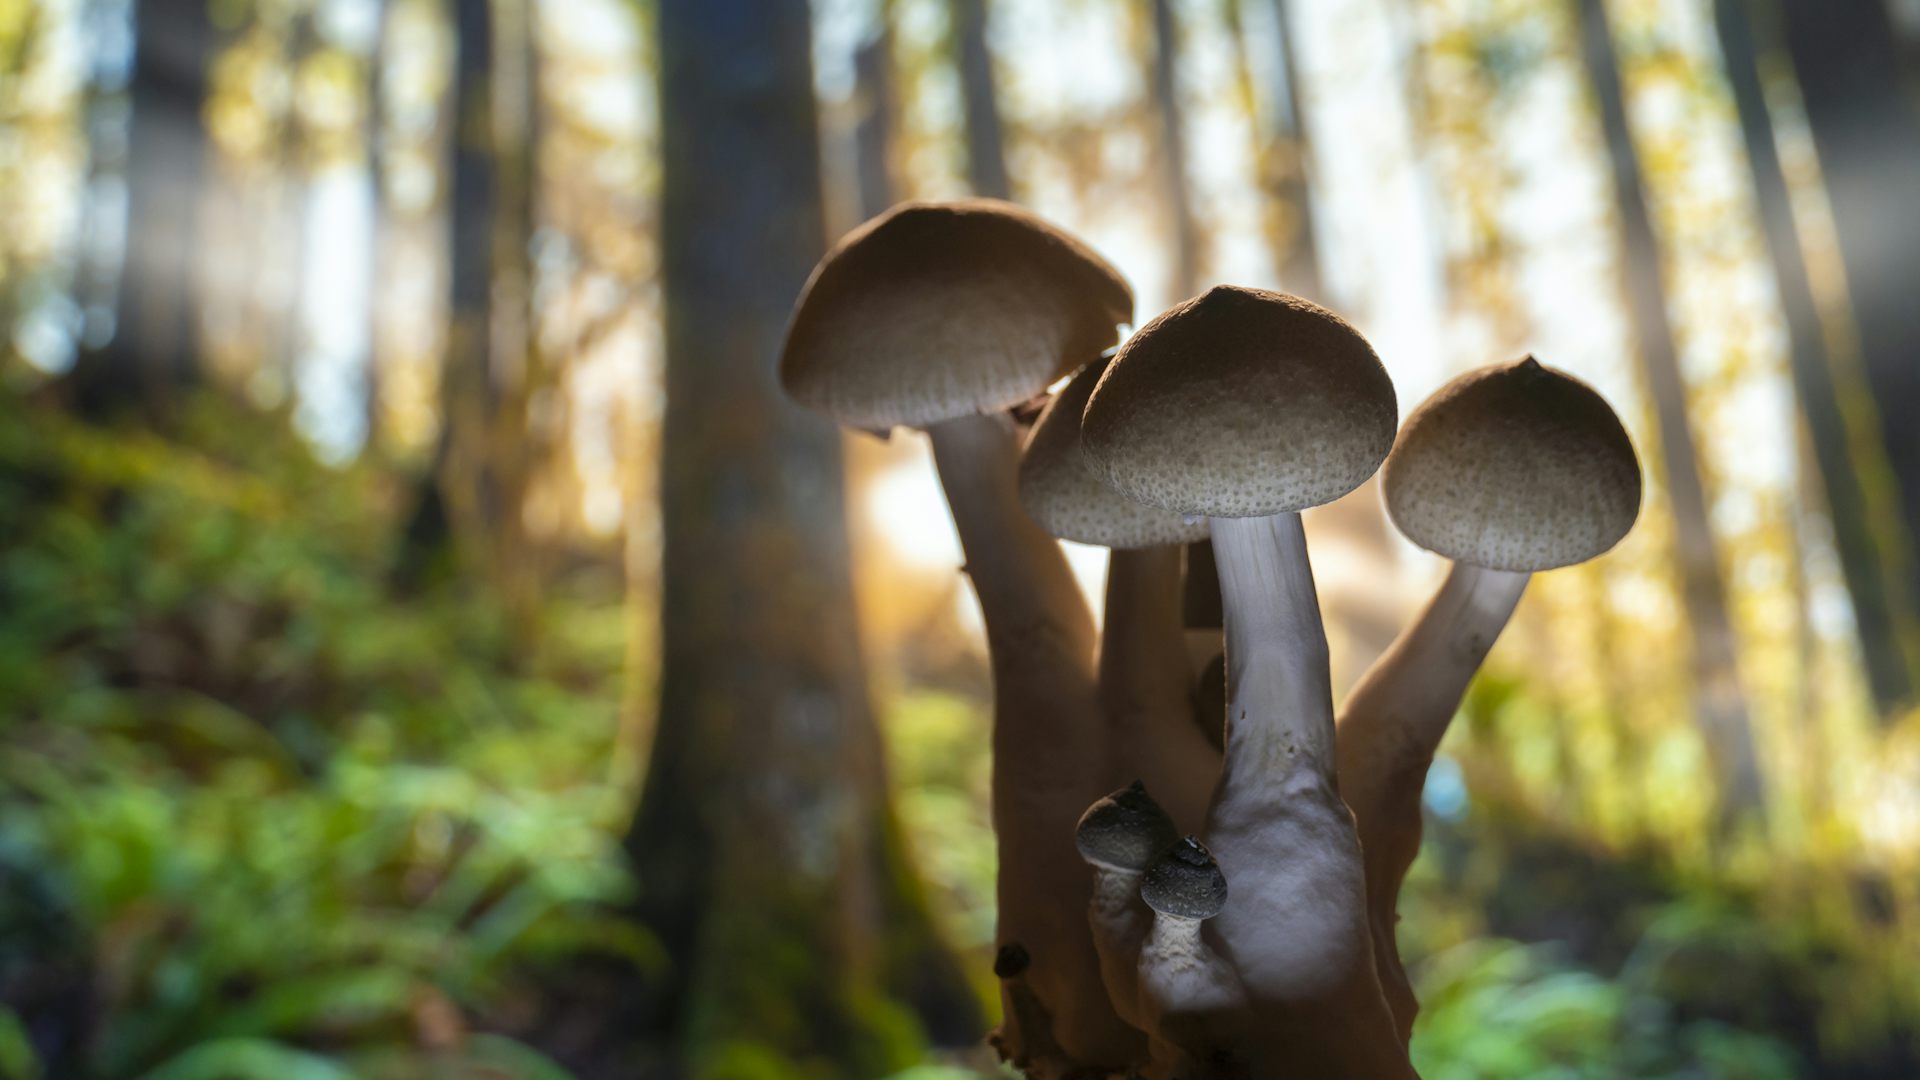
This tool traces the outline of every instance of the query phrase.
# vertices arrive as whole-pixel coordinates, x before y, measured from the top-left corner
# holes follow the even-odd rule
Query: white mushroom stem
[[[1139,1010],[1150,1037],[1150,1077],[1185,1077],[1209,1074],[1194,1064],[1194,1059],[1204,1059],[1217,1047],[1210,1033],[1224,1017],[1229,1021],[1244,1014],[1246,1001],[1235,970],[1208,943],[1203,934],[1203,920],[1153,912],[1151,927],[1140,949],[1138,963]]]
[[[1206,842],[1234,890],[1212,926],[1221,954],[1237,971],[1249,999],[1250,1016],[1242,1037],[1255,1075],[1412,1076],[1378,981],[1364,908],[1365,878],[1353,817],[1338,793],[1328,651],[1299,514],[1289,513],[1261,518],[1215,518],[1210,522],[1225,609],[1228,717],[1225,761],[1212,805]]]
[[[1141,1010],[1138,974],[1141,949],[1152,925],[1153,913],[1138,896],[1143,872],[1095,864],[1093,871],[1093,894],[1088,913],[1103,982],[1118,1015],[1133,1027],[1146,1031],[1147,1023]]]
[[[1116,785],[1138,777],[1153,792],[1183,835],[1200,831],[1221,759],[1191,719],[1189,664],[1181,621],[1181,548],[1165,545],[1137,549],[1115,549],[1110,556],[1099,660],[1099,694],[1108,722],[1110,781]]]
[[[1365,859],[1368,914],[1379,975],[1403,1041],[1410,1036],[1417,1005],[1398,956],[1395,932],[1397,899],[1402,882],[1419,849],[1422,834],[1421,797],[1427,771],[1473,676],[1513,613],[1530,579],[1530,574],[1493,570],[1455,561],[1440,591],[1352,690],[1342,708],[1337,734],[1340,789],[1353,812]]]
[[[1087,920],[1092,875],[1074,849],[1075,824],[1087,806],[1106,791],[1101,766],[1106,754],[1093,673],[1095,641],[1092,619],[1057,542],[1026,517],[1017,497],[1018,439],[1005,416],[971,416],[928,426],[935,461],[966,559],[966,570],[981,605],[994,688],[991,803],[998,850],[998,946],[1021,945],[1030,958],[1024,981],[1052,1017],[1052,1037],[1076,1063],[1117,1064],[1138,1049],[1139,1036],[1117,1017],[1105,993]],[[1018,1050],[1024,1033],[1007,1032]]]

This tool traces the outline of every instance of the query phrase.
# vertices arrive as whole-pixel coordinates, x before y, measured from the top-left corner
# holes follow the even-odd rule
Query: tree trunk
[[[661,466],[663,673],[656,730],[641,805],[626,842],[643,886],[637,912],[667,950],[668,968],[638,1001],[638,1035],[669,1041],[687,1072],[733,1045],[775,1055],[812,1075],[876,1076],[900,1069],[879,1029],[899,1022],[882,1014],[873,919],[874,845],[898,844],[885,821],[854,620],[838,436],[832,425],[787,403],[775,379],[775,362],[790,307],[825,243],[812,91],[810,17],[805,0],[669,0],[658,6],[663,183],[661,227],[667,394]]]
[[[369,208],[368,279],[370,285],[362,390],[364,435],[363,452],[379,453],[383,445],[383,428],[380,313],[381,285],[388,260],[387,199],[385,137],[386,58],[391,6],[386,0],[375,0],[374,35],[369,46],[364,127],[365,166]]]
[[[530,191],[530,167],[522,112],[528,102],[500,99],[502,62],[524,71],[525,58],[511,54],[532,47],[522,25],[527,10],[512,0],[448,0],[456,38],[456,59],[452,91],[453,145],[448,238],[449,322],[440,375],[440,427],[432,467],[420,478],[396,576],[408,587],[445,580],[460,570],[484,570],[513,599],[526,591],[516,586],[526,569],[515,541],[520,532],[518,463],[524,426],[518,422],[526,362],[525,270]],[[508,89],[525,89],[511,79]]]
[[[1920,210],[1916,210],[1916,192],[1920,192],[1920,111],[1903,79],[1897,39],[1885,5],[1868,0],[1781,0],[1786,34],[1823,175],[1846,276],[1862,369],[1882,419],[1877,430],[1892,477],[1901,527],[1885,528],[1882,542],[1895,551],[1899,569],[1885,581],[1897,621],[1920,600],[1920,560],[1914,552],[1920,536],[1920,427],[1903,415],[1920,397],[1920,317],[1913,311],[1915,282],[1920,280]],[[1910,678],[1920,667],[1920,629],[1910,618],[1892,628]],[[1910,680],[1903,699],[1911,703],[1916,688]]]
[[[1187,182],[1185,123],[1178,97],[1178,31],[1170,0],[1152,0],[1152,58],[1151,85],[1156,117],[1159,122],[1159,154],[1162,189],[1172,235],[1172,266],[1168,292],[1177,299],[1185,299],[1199,292],[1201,237],[1192,211]]]
[[[419,478],[395,573],[401,587],[414,588],[451,578],[456,569],[456,537],[472,542],[489,533],[497,498],[485,464],[487,418],[493,413],[497,397],[489,360],[493,272],[492,226],[497,203],[492,82],[495,21],[491,0],[448,0],[455,36],[456,59],[451,91],[453,140],[448,241],[449,320],[440,373],[439,430],[431,467]]]
[[[1804,424],[1821,483],[1836,550],[1852,603],[1869,686],[1883,716],[1891,716],[1915,691],[1915,674],[1901,648],[1902,628],[1914,625],[1910,595],[1888,588],[1888,566],[1875,536],[1867,495],[1849,450],[1850,436],[1814,293],[1808,276],[1765,97],[1758,59],[1760,53],[1751,0],[1715,0],[1716,20],[1730,86],[1736,104],[1789,338],[1789,358]]]
[[[1265,228],[1280,288],[1323,304],[1327,301],[1318,260],[1311,211],[1312,198],[1308,180],[1309,144],[1304,118],[1294,32],[1287,0],[1270,0],[1270,16],[1274,21],[1276,74],[1270,86],[1255,87],[1252,42],[1244,24],[1243,0],[1229,0],[1227,11],[1230,31],[1236,42],[1235,67],[1242,101],[1253,119],[1258,180],[1265,197]]]
[[[1689,627],[1696,714],[1719,780],[1722,812],[1727,821],[1756,817],[1764,804],[1763,784],[1737,665],[1737,645],[1725,598],[1687,409],[1686,392],[1668,314],[1659,249],[1642,186],[1639,160],[1631,141],[1622,84],[1602,0],[1579,0],[1581,50],[1607,142],[1622,234],[1626,298],[1643,378],[1655,408],[1661,465],[1673,517],[1676,563]]]
[[[83,415],[103,416],[137,405],[158,413],[198,380],[196,298],[199,209],[208,152],[202,113],[216,41],[205,0],[140,0],[135,7],[135,55],[129,88],[130,112],[126,168],[127,198],[124,253],[113,336],[100,348],[82,352],[70,377],[74,404]]]
[[[892,38],[890,27],[884,21],[874,37],[859,47],[855,56],[855,94],[859,110],[854,130],[855,179],[861,220],[871,219],[888,209],[895,202],[897,188],[893,164],[892,137],[898,114],[896,86],[891,56]]]
[[[1004,134],[997,102],[992,58],[987,39],[987,0],[951,0],[950,14],[963,98],[969,187],[976,195],[1001,199],[1012,199],[1012,188],[1005,160]]]

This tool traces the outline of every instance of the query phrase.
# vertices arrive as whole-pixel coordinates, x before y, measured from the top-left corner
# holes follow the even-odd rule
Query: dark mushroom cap
[[[1055,537],[1113,548],[1135,548],[1192,541],[1206,537],[1209,529],[1203,519],[1187,525],[1182,515],[1126,497],[1099,479],[1088,465],[1081,446],[1080,419],[1095,386],[1109,362],[1101,359],[1078,372],[1047,406],[1028,436],[1019,469],[1019,491],[1022,505],[1037,524]]]
[[[1542,366],[1530,356],[1518,362],[1477,369],[1449,382],[1410,415],[1382,474],[1386,506],[1397,527],[1415,544],[1457,561],[1498,570],[1532,572],[1578,563],[1607,551],[1629,532],[1637,516],[1642,490],[1640,467],[1630,440],[1615,413],[1595,390],[1565,373]]]
[[[1221,285],[1154,318],[1124,345],[1095,389],[1082,420],[1083,444],[1097,474],[1125,495],[1177,512],[1225,517],[1256,517],[1295,511],[1332,501],[1354,489],[1376,470],[1392,446],[1398,409],[1391,381],[1366,340],[1339,316],[1300,298],[1263,290]]]
[[[1141,885],[1141,898],[1158,914],[1198,920],[1208,919],[1218,914],[1224,904],[1228,889],[1226,878],[1208,851],[1196,838],[1189,836],[1170,849],[1147,870]]]
[[[1135,872],[1143,871],[1178,840],[1178,833],[1169,816],[1147,792],[1143,784],[1139,780],[1098,800],[1084,813],[1076,828],[1076,847],[1088,863]]]
[[[1001,411],[1035,396],[1117,339],[1117,325],[1131,320],[1132,294],[1116,270],[1074,237],[1015,205],[977,198],[954,202],[901,204],[847,234],[823,259],[804,288],[791,320],[780,366],[781,381],[791,398],[853,427],[884,430],[897,425],[922,426],[971,414]]]

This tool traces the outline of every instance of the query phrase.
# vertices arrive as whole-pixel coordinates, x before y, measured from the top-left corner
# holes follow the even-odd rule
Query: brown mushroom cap
[[[1449,382],[1410,415],[1382,474],[1386,506],[1398,529],[1416,544],[1459,562],[1500,570],[1530,572],[1579,563],[1607,551],[1629,531],[1637,516],[1642,488],[1640,469],[1631,441],[1615,413],[1595,390],[1565,373],[1541,366],[1531,356],[1515,363],[1477,369]]]
[[[883,430],[897,425],[922,426],[970,414],[1000,411],[1044,392],[1047,386],[1117,340],[1116,326],[1131,319],[1132,293],[1116,270],[1074,237],[1017,206],[991,199],[901,204],[850,232],[823,258],[803,290],[788,329],[779,371],[788,396],[849,426]]]
[[[1019,467],[1019,493],[1022,504],[1031,518],[1051,535],[1073,541],[1122,549],[1188,542],[1205,538],[1209,531],[1204,518],[1188,525],[1182,515],[1125,497],[1103,482],[1089,467],[1081,445],[1080,419],[1094,387],[1109,363],[1104,358],[1079,371],[1045,408],[1029,434]]]
[[[1141,781],[1136,781],[1098,800],[1084,813],[1076,827],[1076,848],[1086,861],[1123,870],[1142,872],[1179,840],[1179,835],[1170,817],[1148,793]]]
[[[1082,421],[1083,446],[1097,474],[1126,496],[1181,513],[1226,517],[1255,517],[1290,512],[1332,501],[1354,489],[1378,468],[1392,446],[1397,409],[1392,383],[1369,344],[1341,317],[1300,298],[1258,289],[1221,285],[1156,317],[1125,343],[1094,391]]]
[[[1158,914],[1201,920],[1213,918],[1223,908],[1228,892],[1227,880],[1206,847],[1190,835],[1165,852],[1145,873],[1141,887],[1141,898]]]

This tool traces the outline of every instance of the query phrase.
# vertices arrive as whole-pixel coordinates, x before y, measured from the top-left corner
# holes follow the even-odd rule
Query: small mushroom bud
[[[1170,849],[1148,869],[1140,885],[1140,897],[1154,913],[1151,930],[1139,956],[1140,1012],[1149,1035],[1153,1076],[1205,1075],[1193,1063],[1211,1060],[1232,1047],[1231,1032],[1246,1022],[1244,993],[1232,966],[1203,938],[1202,923],[1220,913],[1228,897],[1228,881],[1203,844],[1189,836]]]
[[[1140,888],[1140,896],[1156,914],[1165,917],[1171,926],[1186,921],[1196,922],[1212,918],[1220,912],[1227,898],[1228,886],[1226,878],[1206,848],[1196,838],[1189,836],[1177,844],[1147,870]]]
[[[1151,924],[1151,913],[1140,900],[1141,879],[1150,865],[1179,840],[1172,821],[1148,793],[1138,780],[1094,803],[1080,820],[1075,837],[1080,855],[1094,869],[1094,885],[1088,915],[1104,984],[1119,1016],[1142,1031],[1146,1026],[1139,1016],[1137,974],[1139,951]]]

